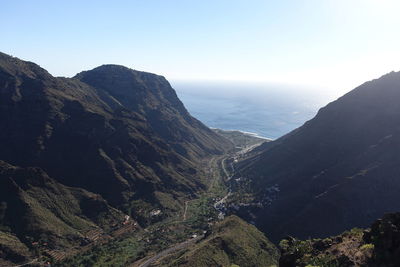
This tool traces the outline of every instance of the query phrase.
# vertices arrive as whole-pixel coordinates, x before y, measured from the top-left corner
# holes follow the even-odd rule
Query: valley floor
[[[229,194],[225,185],[225,180],[229,178],[229,177],[224,165],[224,161],[228,158],[232,157],[232,153],[220,156],[216,156],[209,159],[206,165],[209,178],[209,188],[203,195],[198,198],[192,200],[186,201],[180,222],[185,223],[189,223],[206,219],[209,225],[212,225],[218,218],[215,214],[214,210],[219,211],[215,207]],[[166,256],[184,249],[205,237],[204,233],[208,230],[199,231],[199,229],[193,228],[189,225],[189,229],[193,230],[193,234],[186,240],[168,247],[152,256],[141,259],[133,263],[130,267],[147,267],[155,265]],[[207,214],[204,213],[210,213],[206,218],[200,218]]]
[[[258,140],[259,142],[243,145],[237,151],[218,156],[214,156],[205,160],[203,164],[204,172],[207,176],[209,186],[207,190],[196,198],[184,201],[181,212],[160,222],[155,223],[144,229],[128,224],[125,229],[117,230],[118,236],[114,233],[102,234],[99,240],[95,240],[84,248],[80,247],[78,251],[65,254],[62,258],[52,257],[58,261],[55,266],[84,266],[88,264],[92,264],[98,266],[110,265],[123,266],[129,264],[133,267],[143,267],[154,266],[165,257],[171,254],[179,251],[202,239],[205,235],[216,222],[224,218],[225,202],[230,193],[226,183],[231,177],[232,166],[228,163],[229,159],[239,156],[245,152],[259,145],[262,140]],[[104,240],[103,236],[110,237]]]

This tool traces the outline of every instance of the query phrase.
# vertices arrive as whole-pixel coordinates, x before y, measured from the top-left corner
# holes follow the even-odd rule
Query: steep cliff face
[[[226,140],[222,139],[212,131],[190,115],[185,108],[168,82],[164,77],[149,73],[136,71],[117,65],[104,65],[89,71],[79,73],[76,78],[96,88],[102,89],[109,96],[117,101],[122,106],[146,118],[146,123],[149,128],[168,144],[175,145],[173,149],[185,156],[193,157],[206,156],[220,153],[225,147],[230,145]]]
[[[400,188],[400,158],[398,154],[400,147],[400,73],[390,73],[382,77],[364,84],[323,108],[318,113],[316,117],[282,138],[262,146],[249,158],[238,164],[240,175],[251,181],[250,191],[257,196],[257,200],[263,203],[263,208],[252,211],[256,218],[257,225],[267,232],[272,239],[277,241],[288,234],[300,237],[318,237],[336,234],[353,227],[365,227],[386,212],[400,210],[400,196],[397,192]]]

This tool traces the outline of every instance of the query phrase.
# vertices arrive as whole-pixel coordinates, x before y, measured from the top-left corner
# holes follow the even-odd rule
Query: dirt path
[[[188,202],[190,201],[185,201],[185,205],[182,221],[184,221],[186,220],[187,211],[188,207]]]

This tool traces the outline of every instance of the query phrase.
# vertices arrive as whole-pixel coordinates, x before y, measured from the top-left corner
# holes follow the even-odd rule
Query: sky
[[[103,64],[120,64],[131,68],[160,74],[171,80],[206,80],[268,82],[317,86],[328,90],[347,91],[366,81],[380,76],[388,72],[400,70],[400,15],[400,1],[396,0],[201,0],[135,0],[129,1],[115,0],[111,1],[93,0],[80,1],[74,0],[63,1],[37,0],[0,0],[0,51],[39,64],[55,76],[72,76],[81,71],[90,69]]]

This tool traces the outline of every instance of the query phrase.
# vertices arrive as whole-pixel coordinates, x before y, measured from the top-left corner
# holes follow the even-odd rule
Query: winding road
[[[202,235],[197,237],[189,239],[181,243],[179,243],[162,251],[158,253],[141,263],[143,259],[132,264],[131,267],[150,267],[154,263],[159,260],[177,251],[187,248],[192,244],[205,237]],[[225,160],[232,157],[232,154],[228,154],[223,157],[219,156],[220,157],[212,157],[208,163],[209,173],[212,178],[212,180],[210,184],[210,188],[214,187],[218,176],[220,175],[214,175],[218,168],[218,160],[220,160],[221,169],[222,169],[228,181],[231,177],[225,167]],[[187,217],[188,203],[191,201],[185,201],[185,205],[184,210],[182,217],[182,221],[186,221]],[[257,144],[252,146],[244,148],[244,149],[236,153],[236,155],[240,155],[240,153],[245,153],[261,144]],[[229,193],[213,205],[215,206],[221,204],[228,198],[231,193],[227,192]]]

